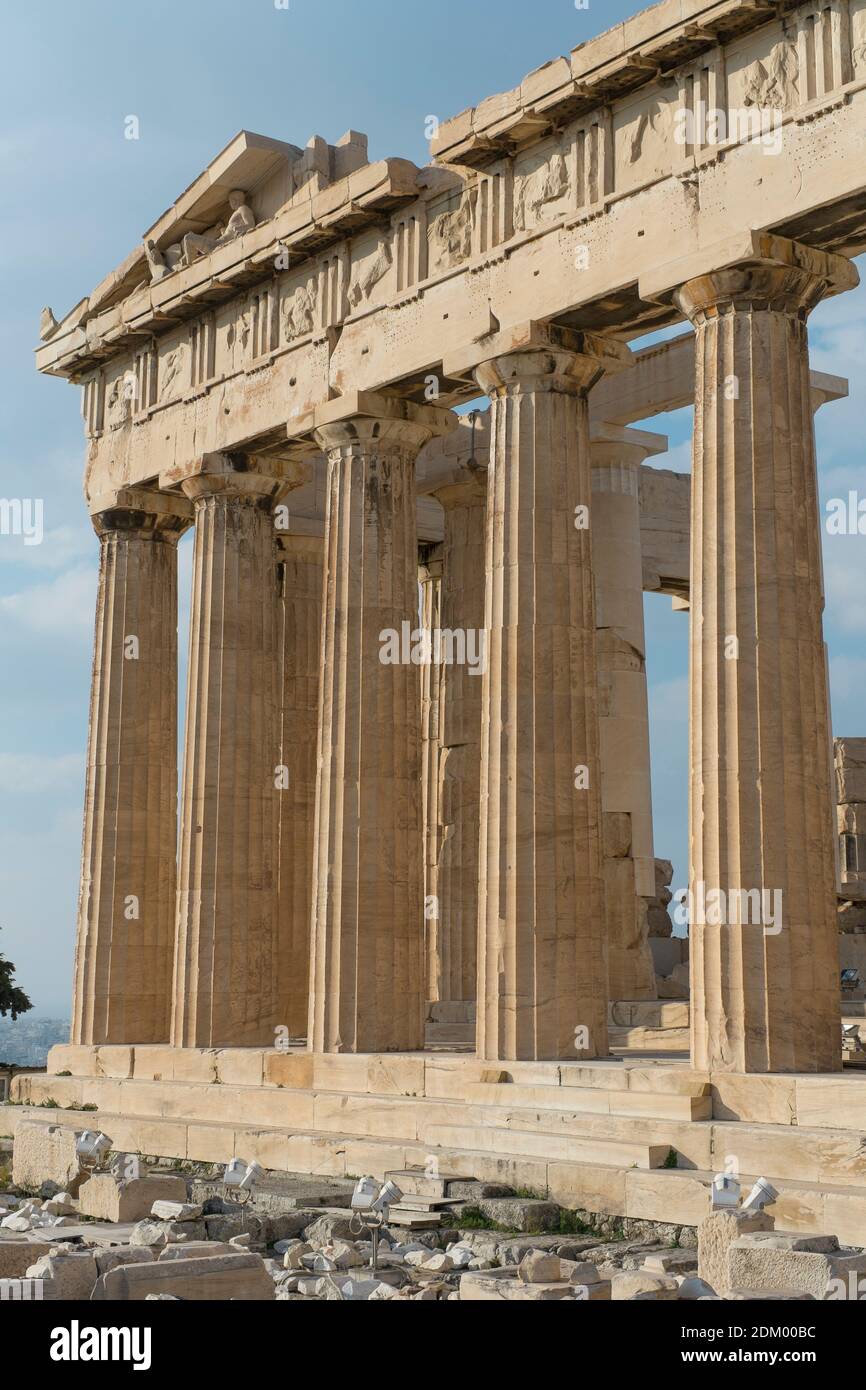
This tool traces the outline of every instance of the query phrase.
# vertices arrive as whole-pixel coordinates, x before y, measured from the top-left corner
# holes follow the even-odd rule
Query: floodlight
[[[737,1207],[741,1193],[740,1183],[728,1174],[718,1174],[713,1178],[712,1189],[712,1205],[714,1209],[723,1209]]]
[[[745,1212],[761,1212],[765,1206],[771,1205],[778,1200],[779,1193],[766,1178],[761,1177],[757,1181],[748,1196],[743,1203],[741,1209]]]

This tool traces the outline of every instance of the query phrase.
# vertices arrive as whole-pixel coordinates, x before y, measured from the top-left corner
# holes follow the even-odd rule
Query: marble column
[[[272,506],[283,485],[249,458],[214,454],[208,456],[182,480],[185,493],[194,501],[196,530],[192,587],[184,766],[179,850],[174,1004],[172,1037],[175,1047],[273,1046],[276,1028],[287,1023],[280,1015],[276,896],[277,874],[279,731],[276,559]]]
[[[602,868],[601,802],[594,591],[591,546],[591,488],[587,393],[607,367],[629,360],[628,350],[586,334],[535,324],[501,333],[475,374],[479,385],[491,398],[491,453],[486,538],[486,591],[487,669],[483,680],[480,815],[477,1051],[485,1059],[583,1059],[606,1056],[608,987]]]
[[[486,469],[480,469],[435,491],[444,511],[444,532],[441,627],[451,643],[462,644],[464,658],[441,666],[441,757],[439,803],[438,899],[439,914],[433,1000],[454,1002],[475,1001],[477,983],[478,879],[482,688],[486,651],[484,618],[485,566]]]
[[[79,1044],[167,1043],[170,1021],[177,816],[177,542],[192,518],[186,500],[140,491],[127,491],[117,494],[91,517],[101,544],[85,792],[84,826],[75,964],[71,1042]]]
[[[656,999],[655,971],[649,945],[645,899],[655,897],[655,887],[649,726],[639,492],[641,466],[648,457],[666,452],[669,441],[663,436],[602,424],[592,430],[592,539],[596,602],[597,648],[599,682],[605,896],[609,951],[609,985],[611,1000]]]
[[[828,1072],[840,1069],[839,970],[830,796],[828,708],[822,625],[821,530],[818,509],[807,330],[807,316],[828,288],[850,288],[858,279],[851,263],[774,237],[771,259],[707,273],[683,285],[675,298],[696,329],[696,395],[692,510],[690,844],[692,999],[692,1060],[696,1068],[748,1072]]]
[[[277,532],[279,606],[278,617],[278,685],[281,693],[280,764],[285,773],[279,797],[277,909],[278,956],[279,960],[278,1016],[293,1039],[306,1037],[309,1007],[310,920],[313,870],[319,673],[324,562],[324,542],[321,536]]]
[[[439,1001],[440,917],[438,882],[438,863],[440,843],[440,774],[442,757],[441,696],[443,674],[441,665],[432,661],[421,666],[421,726],[423,881],[425,927],[426,1001]],[[440,546],[424,546],[419,567],[419,581],[421,593],[421,628],[431,635],[441,628],[442,551]]]
[[[425,1006],[419,666],[412,658],[413,640],[419,631],[418,560],[414,466],[418,451],[431,437],[453,426],[451,412],[366,393],[350,415],[341,400],[317,413],[316,441],[328,458],[326,550],[315,841],[317,861],[313,888],[309,1046],[316,1052],[378,1052],[421,1049]]]
[[[830,798],[836,884],[839,888],[843,882],[842,844],[840,837],[846,821],[846,809],[838,804],[838,790],[836,770],[836,748],[833,732],[829,648],[825,640],[824,647],[824,665],[827,696],[830,777]],[[811,377],[811,393],[813,440],[817,460],[817,446],[815,419],[819,410],[827,404],[848,396],[848,381],[842,378],[812,372]],[[822,611],[826,594],[822,546],[821,559],[821,591]],[[815,501],[820,512],[820,497]],[[816,467],[815,485],[817,491],[818,485]]]

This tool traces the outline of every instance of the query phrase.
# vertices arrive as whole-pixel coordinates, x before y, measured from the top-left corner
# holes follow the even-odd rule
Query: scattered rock
[[[525,1255],[518,1268],[518,1278],[525,1284],[543,1284],[562,1282],[561,1262],[559,1256],[545,1253],[541,1251],[531,1251]]]
[[[179,1222],[186,1222],[196,1220],[202,1216],[202,1207],[184,1202],[160,1199],[153,1203],[150,1214],[157,1219]]]
[[[654,1300],[673,1301],[678,1298],[678,1286],[675,1280],[666,1276],[653,1274],[642,1271],[616,1273],[611,1282],[611,1297],[613,1301],[634,1300]]]
[[[43,1280],[43,1299],[64,1302],[89,1300],[100,1276],[94,1254],[89,1251],[64,1251],[43,1256],[25,1272],[25,1278]]]
[[[186,1195],[186,1182],[181,1176],[162,1174],[150,1174],[138,1178],[126,1179],[112,1172],[101,1172],[95,1174],[82,1184],[79,1196],[79,1207],[81,1214],[98,1220],[118,1223],[135,1222],[149,1219],[155,1205],[163,1201],[173,1207],[184,1202]],[[166,1219],[177,1219],[172,1215]]]
[[[539,1199],[510,1198],[481,1199],[478,1205],[483,1214],[498,1225],[507,1230],[534,1233],[554,1230],[559,1226],[561,1209],[556,1203]]]
[[[115,1301],[145,1301],[150,1294],[168,1294],[187,1301],[231,1300],[236,1301],[267,1301],[275,1298],[274,1285],[260,1255],[239,1252],[233,1254],[194,1259],[183,1259],[119,1266],[101,1277],[93,1292],[94,1300]]]

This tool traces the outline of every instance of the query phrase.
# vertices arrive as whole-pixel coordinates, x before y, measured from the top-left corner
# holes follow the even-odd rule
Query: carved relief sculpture
[[[518,230],[529,230],[542,219],[544,209],[565,197],[570,192],[570,177],[567,162],[562,150],[557,150],[548,162],[519,180],[515,200],[514,223]]]
[[[393,255],[389,238],[383,238],[379,245],[376,256],[362,273],[357,267],[349,290],[349,299],[353,309],[369,299],[373,289],[384,277],[393,264]]]
[[[743,101],[745,105],[787,111],[799,102],[799,63],[795,47],[786,40],[775,45],[765,64],[759,59],[750,67],[746,75],[746,84]]]
[[[464,192],[459,207],[452,211],[442,213],[433,219],[428,234],[433,265],[438,269],[451,268],[460,264],[470,257],[477,199],[477,188]]]
[[[167,353],[161,364],[159,399],[164,402],[173,398],[177,393],[183,358],[183,348],[179,345]]]
[[[164,252],[159,249],[153,239],[147,239],[144,243],[145,253],[149,268],[152,282],[156,282],[168,275],[178,268],[182,258],[183,252],[180,244],[175,244],[167,248]]]
[[[315,322],[315,312],[318,296],[316,280],[311,280],[296,289],[293,295],[285,300],[283,306],[283,330],[286,341],[290,342],[313,331]]]
[[[240,190],[233,190],[229,195],[229,203],[233,213],[222,231],[214,237],[209,234],[188,233],[182,238],[183,266],[188,266],[199,256],[209,254],[220,246],[227,244],[253,229],[256,224],[255,217],[246,200],[246,194]]]

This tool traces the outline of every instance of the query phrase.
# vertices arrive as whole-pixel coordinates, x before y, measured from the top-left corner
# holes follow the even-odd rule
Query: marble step
[[[430,1047],[463,1047],[469,1049],[474,1048],[475,1040],[475,1024],[463,1022],[428,1022],[425,1026],[425,1046]]]
[[[369,1133],[384,1125],[387,1133],[413,1134],[418,1115],[435,1119],[438,1111],[448,1115],[461,1105],[494,1109],[535,1108],[576,1113],[651,1117],[663,1120],[693,1120],[710,1118],[711,1097],[680,1092],[707,1090],[703,1082],[684,1084],[676,1091],[608,1090],[598,1086],[537,1086],[464,1080],[459,1097],[430,1095],[426,1096],[378,1095],[367,1092],[308,1090],[270,1086],[249,1086],[177,1081],[121,1081],[111,1078],[81,1078],[35,1073],[16,1082],[22,1098],[38,1104],[50,1099],[61,1105],[79,1105],[85,1101],[113,1111],[155,1115],[170,1119],[174,1114],[201,1121],[232,1119],[239,1110],[252,1122],[281,1126],[295,1125],[323,1130],[333,1127],[345,1130],[350,1115]]]
[[[698,1224],[708,1210],[712,1169],[641,1169],[592,1161],[545,1159],[517,1153],[507,1154],[453,1147],[431,1149],[429,1145],[311,1133],[286,1135],[244,1123],[205,1125],[117,1115],[109,1112],[99,1114],[98,1123],[122,1150],[191,1161],[223,1163],[233,1155],[257,1161],[266,1169],[343,1177],[367,1172],[382,1180],[387,1172],[425,1168],[433,1157],[445,1172],[545,1194],[567,1208],[690,1226]],[[791,1181],[771,1175],[781,1197],[771,1210],[778,1230],[794,1232],[822,1232],[836,1234],[843,1243],[866,1247],[866,1185],[844,1186],[834,1182]],[[56,1112],[9,1106],[1,1115],[5,1125],[13,1129],[20,1120],[55,1125],[61,1117]],[[61,1116],[64,1124],[93,1128],[93,1112],[69,1112]],[[741,1182],[746,1187],[766,1171],[764,1163],[741,1171]]]
[[[732,1155],[740,1169],[757,1168],[767,1176],[836,1181],[842,1184],[866,1183],[866,1159],[862,1131],[727,1119],[712,1119],[712,1097],[643,1091],[605,1091],[589,1087],[539,1087],[470,1083],[462,1100],[282,1090],[276,1087],[240,1087],[176,1081],[121,1081],[32,1074],[28,1079],[29,1098],[37,1107],[49,1098],[63,1106],[80,1105],[85,1097],[103,1112],[118,1113],[169,1126],[175,1119],[202,1128],[243,1119],[247,1126],[292,1133],[351,1134],[355,1137],[442,1147],[442,1127],[458,1127],[460,1147],[526,1152],[552,1159],[574,1156],[574,1140],[601,1145],[627,1143],[663,1147],[662,1162],[673,1147],[684,1166],[726,1168]],[[511,1133],[525,1134],[523,1145],[513,1145]],[[481,1134],[477,1144],[467,1139],[468,1130]]]
[[[632,1141],[604,1139],[568,1134],[554,1135],[542,1130],[525,1130],[486,1125],[478,1126],[461,1125],[458,1119],[454,1124],[435,1124],[427,1127],[424,1138],[435,1149],[441,1148],[549,1159],[557,1159],[589,1164],[645,1168],[660,1168],[670,1155],[670,1145],[653,1145]]]
[[[690,1041],[690,1031],[689,1027],[656,1029],[639,1026],[629,1027],[609,1026],[609,1044],[611,1048],[655,1055],[662,1053],[674,1053],[685,1057],[689,1055]]]
[[[393,1180],[404,1194],[405,1204],[411,1206],[415,1201],[438,1204],[448,1204],[451,1184],[474,1181],[464,1173],[442,1171],[438,1163],[434,1172],[430,1165],[424,1168],[414,1168],[388,1171],[384,1176],[386,1180]]]
[[[608,1091],[597,1088],[560,1086],[551,1094],[551,1089],[513,1084],[494,1084],[477,1083],[467,1086],[467,1100],[494,1106],[540,1106],[545,1109],[627,1116],[637,1115],[676,1120],[704,1120],[712,1117],[712,1097],[696,1096],[635,1091]]]
[[[475,1025],[477,1009],[475,1001],[438,1001],[428,1004],[427,1020],[432,1023]]]
[[[813,1126],[711,1118],[711,1097],[567,1087],[555,1088],[472,1082],[465,1100],[385,1096],[174,1082],[119,1082],[106,1078],[79,1079],[38,1073],[27,1078],[31,1114],[49,1098],[62,1108],[95,1102],[100,1125],[103,1113],[117,1113],[157,1126],[189,1125],[204,1128],[241,1122],[271,1132],[288,1134],[351,1135],[355,1138],[441,1147],[451,1127],[460,1131],[458,1146],[535,1154],[547,1158],[574,1156],[576,1141],[600,1145],[629,1143],[663,1148],[662,1162],[673,1148],[681,1165],[720,1169],[729,1167],[732,1156],[741,1170],[757,1169],[771,1178],[826,1180],[843,1185],[866,1185],[866,1151],[861,1128],[827,1127],[825,1113],[818,1108]],[[849,1096],[852,1110],[863,1084],[842,1079],[823,1083]],[[12,1116],[22,1112],[14,1105],[5,1112]],[[518,1145],[515,1133],[528,1136]]]

